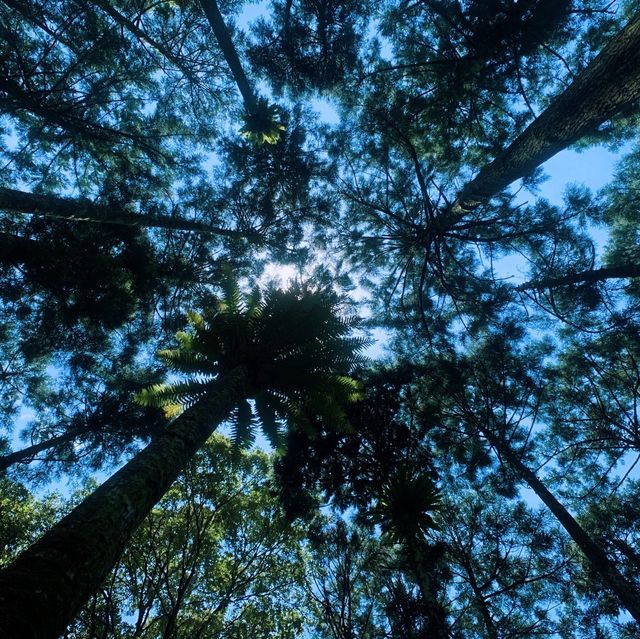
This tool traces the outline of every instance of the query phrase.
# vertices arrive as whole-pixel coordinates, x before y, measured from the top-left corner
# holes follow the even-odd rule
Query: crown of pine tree
[[[360,398],[360,384],[348,375],[355,365],[364,362],[361,352],[368,342],[365,338],[353,336],[351,331],[359,325],[357,318],[340,316],[336,294],[328,291],[314,291],[299,283],[286,290],[270,288],[263,294],[256,288],[244,299],[235,281],[229,279],[224,285],[224,294],[212,311],[188,312],[189,330],[176,333],[178,348],[158,351],[158,355],[174,372],[188,376],[185,381],[153,385],[139,393],[136,400],[143,405],[162,407],[168,417],[175,417],[187,408],[206,398],[208,393],[226,373],[243,366],[249,381],[248,397],[239,398],[233,417],[234,438],[238,444],[245,445],[253,441],[258,420],[272,445],[279,448],[282,420],[313,433],[318,419],[333,428],[342,429],[349,427],[344,411],[345,404]]]

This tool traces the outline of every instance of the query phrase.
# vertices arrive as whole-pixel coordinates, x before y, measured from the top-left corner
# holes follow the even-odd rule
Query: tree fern
[[[256,109],[246,114],[244,118],[244,124],[240,131],[241,136],[253,143],[258,145],[267,144],[277,144],[286,128],[282,121],[283,119],[280,109],[275,105],[270,105],[265,99],[261,98],[257,101]]]
[[[387,480],[384,485],[376,507],[370,510],[371,521],[380,525],[382,532],[393,542],[404,544],[409,544],[422,541],[429,530],[433,530],[438,528],[433,516],[441,506],[441,497],[432,479],[427,475],[414,472],[409,469],[402,469],[396,474]]]
[[[343,407],[360,396],[359,384],[347,374],[363,359],[360,354],[368,340],[350,335],[358,323],[357,318],[340,316],[337,297],[330,291],[316,291],[299,284],[287,290],[269,288],[263,296],[257,287],[243,298],[237,283],[231,277],[222,285],[223,293],[215,308],[202,313],[188,312],[189,330],[176,333],[178,348],[158,351],[158,355],[174,373],[188,376],[187,381],[150,387],[137,395],[137,401],[144,405],[163,407],[168,416],[175,417],[183,410],[205,398],[210,385],[222,375],[239,367],[244,368],[248,376],[250,389],[248,396],[239,398],[234,412],[232,429],[236,442],[241,445],[252,443],[258,422],[274,447],[280,446],[281,422],[285,420],[295,427],[314,433],[319,419],[334,429],[348,427]]]

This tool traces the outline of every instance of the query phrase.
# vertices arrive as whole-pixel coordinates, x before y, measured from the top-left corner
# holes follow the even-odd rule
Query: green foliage
[[[452,585],[451,600],[451,616],[457,620],[454,629],[464,637],[482,637],[527,635],[533,627],[542,636],[555,633],[555,615],[562,620],[571,613],[574,600],[571,568],[563,546],[564,542],[548,514],[541,510],[529,507],[521,502],[507,500],[482,487],[466,490],[459,486],[452,486],[451,497],[443,502],[440,514],[441,538],[445,545],[445,557],[450,570],[459,577]]]
[[[300,583],[304,569],[303,557],[299,547],[301,530],[286,524],[268,485],[269,458],[262,452],[238,452],[228,439],[215,435],[199,454],[184,474],[152,511],[128,545],[118,566],[73,625],[74,636],[91,638],[92,628],[98,628],[108,637],[127,637],[135,634],[146,639],[188,637],[235,639],[256,635],[294,639],[300,635],[304,617],[299,605],[302,595]]]
[[[347,520],[328,518],[323,518],[314,522],[310,530],[307,548],[308,560],[304,577],[305,605],[307,612],[307,629],[315,637],[337,639],[341,637],[357,636],[366,639],[378,639],[384,636],[388,625],[389,586],[396,574],[389,566],[389,553],[364,529]]]
[[[282,116],[277,105],[271,105],[264,99],[262,98],[257,101],[256,109],[245,115],[244,124],[240,131],[241,136],[253,143],[259,145],[265,144],[272,145],[277,144],[280,140],[286,128],[282,121]]]
[[[289,90],[296,96],[314,90],[325,91],[340,91],[345,85],[345,79],[353,76],[360,66],[358,46],[363,41],[367,16],[374,8],[371,3],[351,0],[299,0],[295,2],[274,2],[272,6],[272,20],[261,19],[255,27],[255,39],[248,53],[253,65],[268,78],[278,93],[282,94]]]
[[[238,400],[234,422],[236,442],[243,445],[252,441],[254,434],[253,416],[254,411],[273,447],[281,446],[279,419],[285,419],[295,428],[315,433],[317,420],[334,429],[348,429],[344,406],[360,397],[360,385],[346,373],[363,360],[359,353],[368,342],[365,338],[349,336],[358,323],[357,318],[340,316],[337,296],[329,291],[314,290],[299,283],[284,291],[271,287],[263,296],[257,288],[244,298],[235,280],[228,278],[225,282],[223,295],[214,309],[201,314],[189,312],[190,331],[176,333],[179,348],[158,351],[158,355],[174,372],[191,376],[188,381],[155,385],[138,394],[137,399],[142,405],[163,407],[167,416],[174,416],[204,398],[219,378],[238,368],[246,372],[249,382],[248,398],[254,400],[253,410],[245,398]]]
[[[232,400],[235,443],[252,442],[259,423],[278,452],[274,489],[266,456],[246,455],[217,437],[141,528],[118,567],[70,631],[79,637],[289,637],[385,639],[543,637],[563,639],[632,638],[637,634],[599,574],[547,515],[533,507],[517,463],[530,470],[570,509],[635,591],[640,581],[637,494],[640,293],[638,204],[640,155],[632,149],[605,190],[595,195],[575,184],[561,201],[546,201],[542,168],[524,177],[519,193],[505,192],[458,219],[448,213],[464,184],[510,145],[638,11],[633,0],[446,0],[359,2],[352,0],[274,0],[255,22],[239,20],[232,33],[246,81],[283,106],[261,99],[253,112],[244,112],[200,3],[8,0],[0,4],[0,178],[7,187],[91,201],[148,220],[158,215],[212,226],[212,234],[50,219],[47,211],[0,211],[0,417],[2,454],[22,436],[26,447],[77,431],[81,434],[39,453],[38,464],[14,466],[0,483],[0,563],[5,563],[49,525],[57,506],[30,494],[37,483],[109,470],[165,428],[159,408],[172,417],[206,400],[208,392],[235,370],[246,375],[248,391]],[[390,365],[356,373],[365,341],[350,334],[359,323],[341,315],[337,296],[320,287],[327,283],[348,290],[389,343]],[[317,267],[310,285],[243,295],[224,265],[241,281],[259,277],[265,264]],[[618,149],[637,130],[637,105],[631,105],[577,143],[580,149],[601,142]],[[287,526],[270,490],[276,490],[290,520],[312,521],[307,538]],[[156,349],[170,376],[147,364]],[[225,14],[236,15],[244,6],[234,0],[221,6]],[[622,267],[627,271],[597,279],[598,271]],[[283,421],[290,423],[284,452]]]
[[[9,564],[18,553],[24,549],[51,526],[58,514],[60,506],[56,496],[51,496],[42,501],[35,498],[23,484],[13,481],[5,476],[0,476],[0,568]]]
[[[432,479],[426,475],[420,475],[406,469],[402,469],[395,475],[387,479],[382,486],[381,495],[376,506],[369,511],[371,521],[380,525],[382,531],[391,541],[408,544],[419,542],[432,530],[439,529],[434,517],[440,507],[442,497],[437,490]]]

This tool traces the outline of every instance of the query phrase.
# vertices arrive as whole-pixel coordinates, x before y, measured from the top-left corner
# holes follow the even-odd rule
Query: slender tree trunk
[[[27,463],[33,460],[37,454],[68,442],[72,441],[81,435],[89,432],[89,428],[84,430],[81,429],[67,432],[51,438],[45,441],[34,444],[25,448],[0,457],[0,476],[8,468],[13,465],[19,463]]]
[[[133,214],[118,206],[98,204],[86,199],[74,199],[49,195],[36,194],[0,187],[0,209],[20,213],[35,214],[50,218],[70,221],[121,225],[142,228],[158,228],[187,231],[195,231],[200,233],[238,237],[249,237],[247,233],[211,226],[202,222],[173,217],[166,215]]]
[[[424,556],[419,546],[415,541],[408,540],[406,545],[412,562],[413,573],[416,579],[423,603],[429,612],[429,637],[432,639],[448,639],[450,635],[447,624],[447,616],[446,611],[437,599],[436,593],[434,592],[432,580],[424,566]]]
[[[549,277],[527,282],[518,286],[517,290],[521,291],[534,290],[540,290],[575,284],[590,283],[612,279],[623,279],[640,277],[640,265],[634,264],[629,264],[584,271],[580,272],[558,277]]]
[[[640,624],[640,594],[637,587],[623,576],[601,547],[597,544],[535,474],[529,468],[525,466],[516,454],[488,430],[481,429],[481,432],[512,468],[529,486],[554,515],[586,557],[604,585],[611,589],[617,596],[621,603],[636,621]]]
[[[91,0],[93,4],[97,6],[110,16],[116,23],[127,30],[142,42],[156,50],[160,54],[169,61],[173,63],[186,77],[192,77],[192,72],[184,60],[175,55],[166,47],[161,43],[149,36],[146,32],[125,16],[115,9],[110,1],[106,0]]]
[[[485,625],[489,639],[499,639],[497,630],[486,601],[482,593],[478,584],[470,562],[466,555],[461,561],[466,572],[472,590],[474,594],[475,602]]]
[[[504,152],[483,168],[475,178],[466,184],[448,212],[450,217],[457,219],[472,211],[517,179],[531,173],[534,169],[557,153],[586,135],[596,130],[599,125],[640,98],[640,14],[638,14],[605,47],[584,71],[578,75],[570,86],[539,116],[523,132]]]
[[[257,108],[257,98],[251,85],[244,71],[228,30],[218,7],[216,0],[200,0],[201,5],[214,33],[216,39],[242,96],[246,112],[252,114],[256,112]]]
[[[209,399],[188,409],[149,445],[0,573],[0,637],[27,639],[57,639],[104,580],[117,561],[131,536],[152,508],[168,489],[220,422],[227,418],[239,393],[243,393],[247,377],[243,370],[236,369],[225,376]]]

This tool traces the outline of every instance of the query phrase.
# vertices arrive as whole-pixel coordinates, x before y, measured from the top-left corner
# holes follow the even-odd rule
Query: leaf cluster
[[[229,277],[215,308],[200,314],[192,312],[188,314],[190,330],[177,332],[178,348],[159,351],[158,355],[174,372],[191,376],[186,381],[152,386],[138,394],[138,401],[144,405],[161,406],[169,416],[176,416],[186,408],[204,399],[222,377],[238,369],[244,370],[248,380],[247,398],[239,398],[235,413],[235,439],[243,444],[253,440],[255,413],[272,445],[280,447],[280,420],[285,419],[294,427],[312,433],[316,431],[318,421],[332,428],[343,429],[349,427],[343,406],[360,396],[359,384],[347,374],[362,358],[360,353],[367,343],[365,338],[350,335],[359,324],[355,317],[340,317],[337,296],[328,290],[315,291],[300,283],[287,290],[269,288],[264,295],[256,288],[244,299],[236,282]]]

